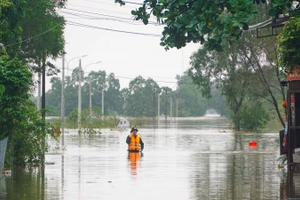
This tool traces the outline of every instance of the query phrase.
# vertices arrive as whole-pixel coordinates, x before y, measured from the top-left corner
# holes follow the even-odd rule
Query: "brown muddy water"
[[[6,176],[0,180],[0,199],[13,200],[128,200],[136,199],[155,200],[246,200],[300,199],[300,174],[287,173],[285,169],[278,169],[278,163],[279,151],[278,130],[267,130],[262,133],[235,133],[230,129],[228,120],[218,117],[206,117],[204,118],[193,118],[168,121],[161,121],[157,124],[139,128],[139,133],[145,144],[144,154],[128,154],[125,141],[129,131],[108,130],[102,130],[102,134],[92,135],[80,135],[74,130],[67,130],[64,137],[65,149],[61,154],[54,151],[57,144],[52,142],[53,152],[46,155],[46,163],[45,168],[13,168],[11,176]],[[247,145],[249,141],[258,141],[258,148],[251,148]]]

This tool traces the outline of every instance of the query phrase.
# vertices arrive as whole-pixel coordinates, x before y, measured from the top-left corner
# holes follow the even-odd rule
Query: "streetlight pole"
[[[81,126],[81,77],[82,73],[81,70],[82,72],[81,67],[81,59],[79,59],[79,64],[78,77],[79,81],[78,90],[78,130],[80,130]]]
[[[89,55],[81,55],[83,56],[79,56],[75,57],[68,61],[67,66],[67,71],[69,68],[69,64],[72,60],[80,58],[78,59],[80,59]]]
[[[178,97],[176,100],[176,119],[178,119]]]
[[[65,80],[64,73],[65,72],[64,63],[65,61],[63,61],[62,77],[62,98],[61,96],[62,100],[61,98],[62,105],[61,112],[62,117],[61,115],[62,121],[64,118],[64,103],[65,105],[64,96],[64,84]],[[81,55],[83,56],[79,56],[75,57],[68,61],[67,66],[67,71],[69,68],[69,63],[73,60],[78,58],[82,59],[81,58],[88,56],[89,55]],[[65,141],[62,141],[62,145],[64,142]],[[64,124],[63,122],[62,125]],[[63,59],[64,60],[64,56]]]
[[[62,75],[61,92],[61,126],[62,142],[62,147],[64,147],[64,133],[65,121],[64,116],[65,112],[64,114],[65,109],[64,106],[65,106],[64,87],[65,69],[65,54],[63,54],[62,61]]]
[[[38,72],[38,92],[37,103],[37,107],[40,112],[41,109],[41,74],[42,73]]]
[[[159,121],[160,113],[160,94],[158,92],[158,119]]]
[[[89,102],[90,114],[90,118],[92,118],[92,90],[91,83],[91,79],[89,76]]]

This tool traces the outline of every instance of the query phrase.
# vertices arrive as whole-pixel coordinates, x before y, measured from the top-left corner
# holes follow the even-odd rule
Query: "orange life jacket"
[[[128,149],[130,151],[139,151],[140,149],[140,139],[139,135],[136,135],[136,137],[132,136],[131,137],[130,144],[129,142]]]

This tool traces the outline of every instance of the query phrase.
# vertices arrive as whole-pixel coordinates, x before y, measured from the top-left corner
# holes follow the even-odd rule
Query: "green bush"
[[[5,89],[0,99],[0,130],[1,128],[0,139],[8,136],[9,138],[6,157],[6,164],[7,166],[11,164],[16,165],[24,165],[27,163],[40,163],[40,159],[44,154],[47,149],[45,142],[45,138],[47,134],[51,134],[54,136],[51,126],[41,118],[41,113],[38,112],[34,104],[30,99],[30,91],[32,84],[32,74],[26,65],[25,67],[19,60],[9,60],[8,57],[2,56],[0,59],[0,84],[4,86]]]

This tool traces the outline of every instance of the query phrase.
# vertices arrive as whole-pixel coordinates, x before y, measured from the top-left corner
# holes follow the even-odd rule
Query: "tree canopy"
[[[275,108],[276,113],[283,126],[282,110],[278,107],[278,103],[282,98],[281,94],[282,90],[280,86],[278,75],[278,69],[273,66],[274,60],[271,55],[274,51],[274,39],[266,39],[262,42],[250,34],[245,34],[241,39],[232,45],[225,47],[222,52],[210,51],[206,48],[199,49],[191,58],[191,67],[188,74],[193,78],[194,83],[199,86],[204,96],[210,96],[211,86],[214,85],[221,90],[226,99],[227,104],[232,113],[232,118],[236,128],[262,127],[268,120],[268,114],[266,108],[271,107]],[[258,115],[252,118],[256,112]]]
[[[220,0],[206,1],[184,0],[145,0],[139,8],[131,12],[134,16],[136,20],[142,20],[144,24],[148,24],[150,17],[154,16],[164,27],[161,40],[161,45],[167,49],[175,47],[178,48],[184,47],[188,42],[199,42],[206,45],[209,50],[221,50],[222,46],[222,43],[232,43],[241,37],[243,30],[248,30],[250,24],[254,16],[258,13],[258,9],[255,4],[270,4],[270,2],[265,0]],[[298,15],[299,9],[295,9],[295,5],[299,6],[299,1],[283,0],[274,0],[266,14],[276,18],[282,14]],[[115,0],[115,2],[125,5],[124,0]]]
[[[8,150],[7,153],[8,163],[23,165],[28,162],[38,162],[43,161],[43,157],[46,147],[44,140],[46,134],[53,133],[50,129],[49,124],[42,119],[39,112],[31,100],[31,90],[33,87],[33,80],[32,65],[41,66],[45,69],[47,57],[56,58],[64,52],[64,40],[63,35],[64,19],[56,13],[56,6],[63,6],[64,0],[5,0],[0,1],[0,41],[1,45],[0,54],[0,106],[2,111],[0,115],[0,125],[1,129],[0,138],[9,136]],[[55,67],[50,64],[49,66]]]
[[[167,49],[175,47],[180,48],[186,46],[187,43],[192,42],[204,44],[210,49],[220,50],[222,41],[233,42],[241,36],[243,30],[247,30],[251,19],[258,12],[252,0],[222,0],[206,1],[184,0],[145,0],[142,6],[132,12],[136,20],[142,20],[144,24],[148,24],[151,15],[155,16],[158,22],[164,25],[161,41],[161,45]],[[115,0],[123,5],[125,4],[122,0]]]
[[[24,60],[25,58],[29,62],[34,63],[37,65],[41,65],[41,62],[46,60],[47,58],[51,58],[55,59],[64,53],[64,39],[63,34],[65,22],[64,18],[60,16],[56,13],[56,9],[54,4],[49,3],[49,0],[39,0],[37,1],[28,1],[25,8],[26,12],[25,16],[21,21],[21,25],[23,30],[21,34],[22,38],[33,38],[30,40],[26,40],[21,43],[20,47],[21,49],[19,57]]]
[[[280,35],[279,34],[277,45],[277,51],[279,60],[278,63],[278,68],[279,66],[284,73],[286,73],[288,69],[290,72],[295,68],[300,68],[300,54],[299,50],[300,46],[300,42],[299,38],[300,34],[300,18],[294,17],[293,17],[286,23],[285,27]]]
[[[225,99],[221,97],[221,91],[214,87],[212,89],[212,98],[208,100],[202,96],[200,91],[186,72],[182,76],[177,75],[177,88],[173,89],[168,87],[160,87],[157,82],[150,78],[146,79],[139,76],[130,81],[128,88],[121,89],[119,81],[113,73],[106,75],[105,71],[100,70],[98,71],[92,71],[85,76],[83,80],[82,91],[82,109],[88,109],[90,105],[89,102],[91,95],[92,111],[97,107],[102,108],[102,94],[104,102],[104,116],[126,116],[142,118],[143,117],[157,117],[158,113],[158,108],[160,108],[159,116],[172,117],[204,116],[207,110],[214,109],[223,116],[229,114],[225,103]],[[77,121],[78,91],[77,76],[79,68],[75,68],[71,76],[66,76],[65,95],[65,112],[69,119],[73,122],[72,126],[76,126]],[[61,81],[60,77],[53,77],[51,80],[51,89],[46,93],[47,109],[51,110],[50,115],[60,115]]]

